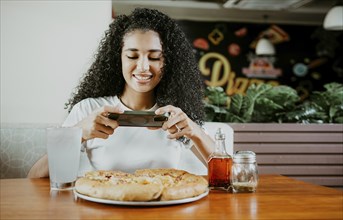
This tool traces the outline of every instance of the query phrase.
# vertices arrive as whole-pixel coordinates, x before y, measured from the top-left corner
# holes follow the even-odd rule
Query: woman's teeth
[[[152,75],[144,75],[134,74],[134,77],[139,80],[148,80],[152,78]]]

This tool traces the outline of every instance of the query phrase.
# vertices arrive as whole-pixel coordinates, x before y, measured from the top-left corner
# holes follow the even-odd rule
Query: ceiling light
[[[275,55],[275,50],[274,46],[269,40],[265,38],[261,38],[257,43],[255,51],[256,55]]]
[[[335,6],[331,9],[329,11],[326,15],[323,26],[324,26],[324,29],[329,30],[343,30],[343,6],[339,5],[340,6]]]

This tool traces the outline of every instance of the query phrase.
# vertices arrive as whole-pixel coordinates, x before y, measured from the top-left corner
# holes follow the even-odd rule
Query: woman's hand
[[[110,113],[120,113],[124,112],[118,107],[120,106],[104,106],[94,111],[88,116],[79,122],[76,126],[82,128],[82,142],[90,139],[97,138],[107,139],[109,136],[113,134],[115,129],[119,126],[117,122],[117,121],[108,118],[107,115]]]
[[[162,107],[156,110],[154,114],[163,114],[167,112],[171,113],[170,114],[169,120],[165,122],[162,127],[163,130],[168,130],[169,133],[168,138],[173,139],[177,139],[183,136],[185,136],[188,138],[192,139],[195,134],[200,127],[194,122],[179,108],[175,107],[171,105],[167,105],[169,106]]]
[[[169,119],[163,124],[162,129],[164,130],[168,130],[169,133],[168,138],[173,139],[177,139],[183,136],[187,137],[187,138],[191,139],[195,147],[191,148],[195,155],[203,162],[206,167],[207,165],[207,160],[211,152],[213,145],[214,147],[214,142],[211,137],[207,135],[199,125],[194,122],[179,108],[169,105],[168,106],[162,107],[156,110],[154,114],[162,114],[167,112],[171,113]]]

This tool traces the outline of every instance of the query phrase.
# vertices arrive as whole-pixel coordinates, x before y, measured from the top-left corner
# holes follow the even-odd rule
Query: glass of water
[[[80,159],[81,143],[82,133],[82,129],[78,127],[56,127],[52,128],[47,128],[47,149],[49,169],[50,183],[51,190],[68,190],[73,189],[78,173]]]

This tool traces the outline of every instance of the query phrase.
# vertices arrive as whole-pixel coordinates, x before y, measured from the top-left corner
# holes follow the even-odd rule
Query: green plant
[[[207,87],[205,94],[206,121],[235,122],[239,123],[260,122],[273,122],[320,123],[342,123],[343,117],[343,88],[341,84],[335,83],[325,85],[326,92],[313,92],[309,101],[300,104],[300,98],[295,90],[288,86],[272,86],[268,84],[251,85],[248,89],[245,95],[237,94],[230,97],[224,92],[223,88],[219,87]]]
[[[206,117],[206,121],[226,121],[221,117],[224,116],[227,114],[227,110],[228,102],[229,98],[222,87],[207,87],[205,91],[205,101],[204,99],[205,105]]]
[[[303,103],[296,107],[294,111],[286,113],[285,116],[286,120],[291,122],[312,123],[343,123],[343,85],[338,83],[331,83],[323,86],[327,91],[320,92],[316,91],[311,94],[309,100]]]

